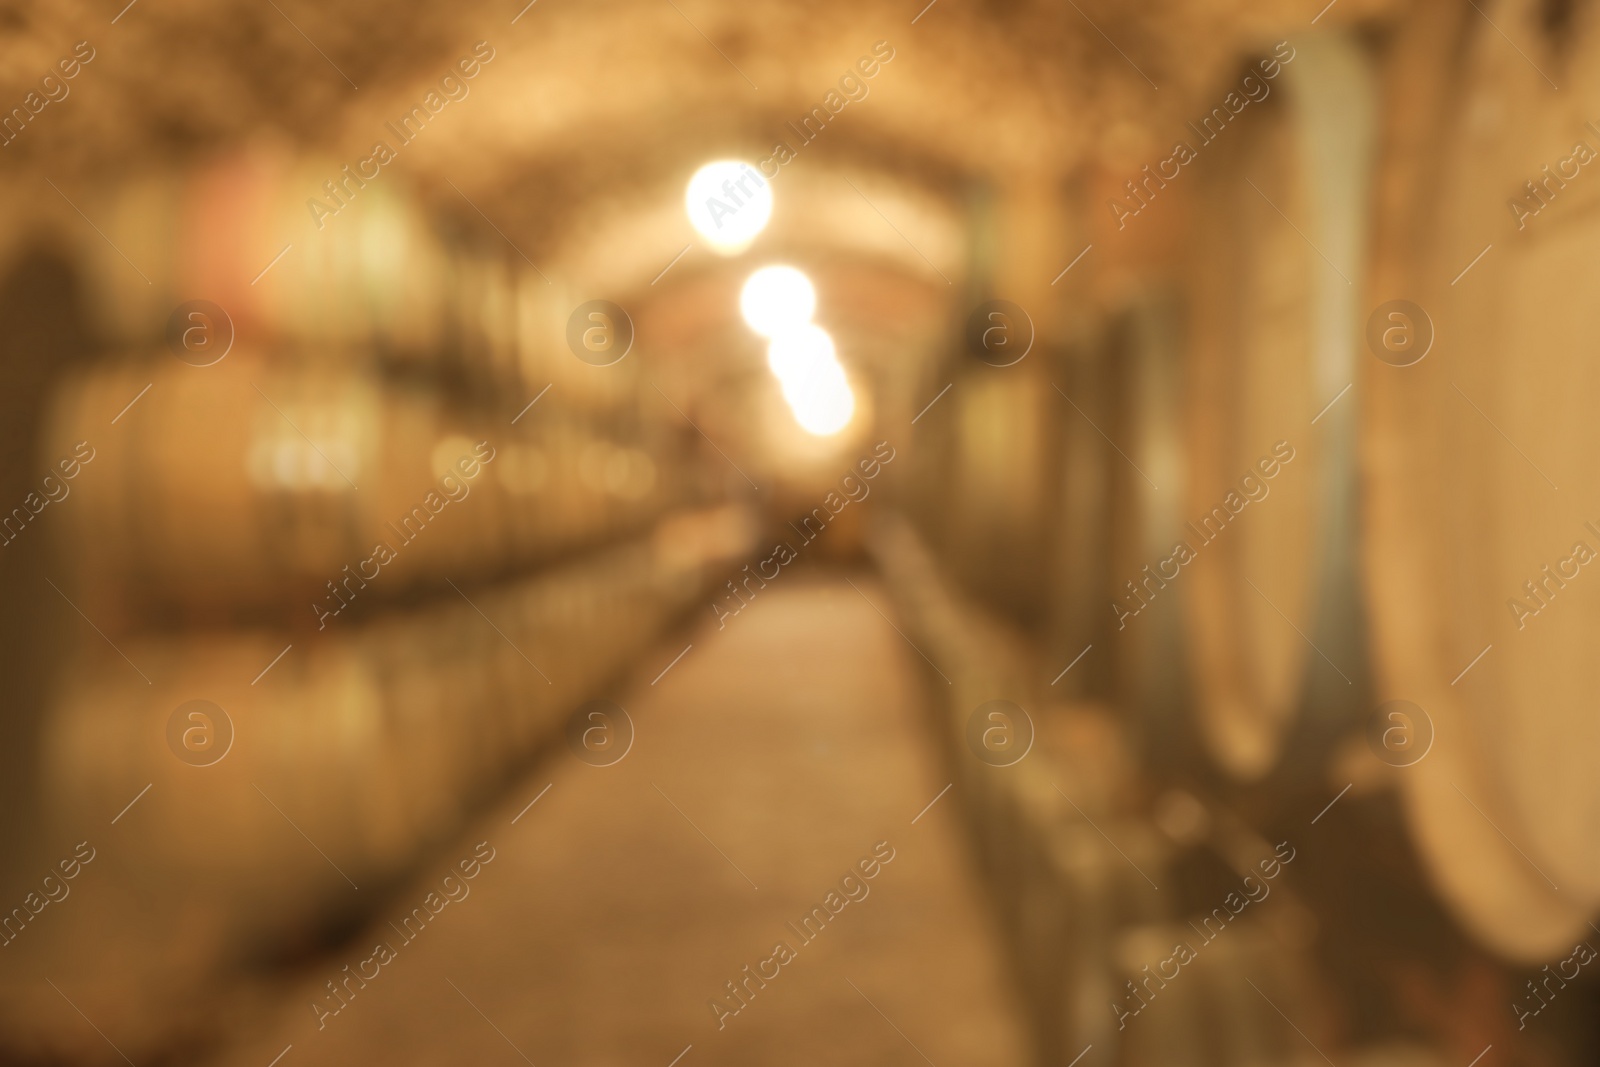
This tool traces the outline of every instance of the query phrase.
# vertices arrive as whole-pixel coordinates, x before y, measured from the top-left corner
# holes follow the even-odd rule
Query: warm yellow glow
[[[838,363],[828,363],[794,383],[784,383],[784,393],[798,424],[809,433],[818,436],[828,436],[841,432],[849,423],[855,411],[855,397]]]
[[[816,294],[811,282],[803,272],[788,266],[767,266],[753,273],[744,285],[740,299],[741,312],[747,324],[758,334],[771,338],[800,328],[809,322],[816,308]]]
[[[782,383],[797,378],[816,365],[836,362],[835,349],[830,335],[820,327],[809,323],[774,336],[769,343],[767,360],[769,368]]]
[[[832,339],[821,327],[807,324],[775,336],[769,345],[768,365],[780,382],[783,394],[798,424],[809,433],[818,436],[837,434],[849,424],[855,409],[855,399],[841,364],[837,360]]]
[[[697,171],[689,182],[685,196],[686,211],[694,228],[720,253],[733,254],[746,248],[765,226],[772,212],[773,199],[770,185],[757,169],[742,161],[723,160],[706,164]]]

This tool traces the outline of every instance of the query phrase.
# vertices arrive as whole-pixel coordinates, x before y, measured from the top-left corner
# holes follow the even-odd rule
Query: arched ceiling
[[[1285,37],[1379,17],[1398,0],[1339,0],[1319,16],[1322,0],[1195,3],[1121,0],[832,0],[762,5],[689,0],[464,0],[445,5],[298,0],[15,0],[0,6],[0,106],[16,104],[81,39],[96,49],[64,100],[49,105],[0,155],[15,204],[54,197],[44,178],[68,190],[266,135],[339,165],[364,160],[381,139],[397,150],[383,177],[418,191],[433,213],[503,240],[572,296],[619,299],[649,323],[656,347],[688,359],[735,347],[737,263],[721,260],[696,241],[681,208],[686,178],[706,158],[767,159],[780,140],[796,152],[773,181],[778,205],[759,254],[806,265],[824,292],[824,305],[854,352],[924,354],[971,289],[973,190],[1032,190],[1011,227],[1022,239],[997,251],[998,270],[1045,278],[1071,257],[1061,222],[1028,211],[1087,166],[1134,173],[1166,147],[1185,120],[1219,102],[1243,57]],[[446,105],[409,144],[389,129],[481,41],[494,50],[461,99]],[[881,40],[894,54],[814,140],[804,144],[792,128]]]
[[[337,4],[300,0],[50,0],[11,0],[0,7],[0,101],[11,107],[79,40],[89,40],[97,54],[70,87],[94,105],[54,104],[3,153],[6,163],[65,177],[227,143],[251,132],[274,129],[342,160],[360,159],[383,130],[481,39],[496,50],[465,101],[451,105],[405,153],[401,168],[445,191],[444,178],[493,203],[503,225],[534,242],[559,227],[561,208],[601,192],[625,196],[631,182],[721,151],[761,155],[877,41],[887,41],[895,56],[802,158],[870,158],[877,167],[946,181],[957,175],[1064,174],[1108,144],[1163,143],[1202,94],[1225,82],[1238,55],[1283,36],[1310,31],[1316,0],[1194,4],[1092,0],[991,2],[879,0],[739,5],[698,0],[490,0],[400,6],[363,0]],[[1321,25],[1373,17],[1396,0],[1338,0]]]

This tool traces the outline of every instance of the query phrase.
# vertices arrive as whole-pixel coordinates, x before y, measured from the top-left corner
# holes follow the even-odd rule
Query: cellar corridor
[[[215,1067],[261,1067],[291,1044],[295,1063],[660,1065],[692,1046],[683,1064],[972,1065],[1025,1062],[1024,1030],[992,915],[984,903],[952,793],[929,806],[950,781],[928,721],[923,661],[879,611],[893,611],[882,585],[865,576],[812,569],[785,575],[721,631],[713,621],[660,643],[616,695],[637,729],[630,751],[609,767],[585,765],[564,745],[547,753],[497,805],[482,814],[340,948],[305,961],[237,1025]],[[483,841],[495,856],[409,945],[394,925]],[[324,985],[371,956],[379,941],[394,946],[394,959],[341,1007]],[[848,901],[809,944],[791,930],[831,892]],[[708,1001],[740,1006],[726,990],[727,981],[748,982],[748,1005],[719,1021]],[[876,846],[887,862],[839,887]],[[778,973],[762,986],[746,978],[745,966]],[[787,964],[771,959],[779,940],[795,950]],[[317,1002],[339,1011],[319,1017]]]
[[[772,4],[701,0],[266,0],[0,0],[0,1067],[433,1067],[1591,1067],[1600,1049],[1600,605],[1600,371],[1600,177],[1600,0],[821,0]]]

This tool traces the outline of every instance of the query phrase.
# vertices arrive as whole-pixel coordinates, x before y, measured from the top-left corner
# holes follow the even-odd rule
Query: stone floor
[[[265,1067],[289,1046],[280,1067],[314,1063],[624,1065],[1016,1065],[1026,1062],[1018,1004],[962,833],[954,792],[913,821],[948,783],[927,725],[918,655],[866,599],[889,609],[883,589],[865,578],[800,574],[772,587],[720,632],[713,621],[657,647],[617,697],[637,728],[632,749],[611,767],[587,766],[565,748],[536,768],[340,952],[313,963],[213,1061],[218,1066]],[[447,904],[409,944],[393,924],[432,892],[460,894],[463,883],[470,894]],[[348,965],[378,972],[338,1013],[320,1016],[312,1003],[339,1006],[324,986]],[[725,983],[744,978],[746,965],[770,975],[735,1016],[712,1009],[713,997],[736,1008]],[[444,884],[451,866],[486,841],[494,856],[470,882]],[[893,859],[847,887],[858,900],[824,899],[874,848]],[[839,909],[816,939],[805,943],[788,924],[829,903]],[[392,946],[388,964],[363,963],[380,941]],[[793,951],[781,965],[772,957],[780,940]]]

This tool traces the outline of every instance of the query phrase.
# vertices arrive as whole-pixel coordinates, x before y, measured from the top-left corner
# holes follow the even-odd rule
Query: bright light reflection
[[[854,414],[855,400],[842,366],[837,360],[832,339],[821,327],[809,324],[774,337],[769,345],[768,365],[780,382],[783,394],[798,424],[810,434],[829,437],[845,428]]]
[[[816,294],[813,285],[803,272],[790,266],[768,266],[754,272],[744,285],[740,299],[740,308],[746,323],[758,334],[771,338],[797,329],[809,322],[816,308]]]
[[[795,391],[786,388],[785,393],[797,423],[809,433],[818,436],[830,436],[841,431],[849,424],[855,409],[855,396],[841,374],[835,382],[830,375],[813,384],[811,388]]]
[[[694,228],[719,252],[732,254],[745,249],[767,224],[774,206],[770,185],[756,168],[737,160],[723,160],[706,164],[695,173],[688,184],[685,196],[686,211]]]
[[[785,382],[804,373],[810,368],[819,364],[836,363],[835,349],[830,335],[821,327],[808,323],[800,327],[777,335],[769,343],[767,360],[769,368],[780,380]]]

